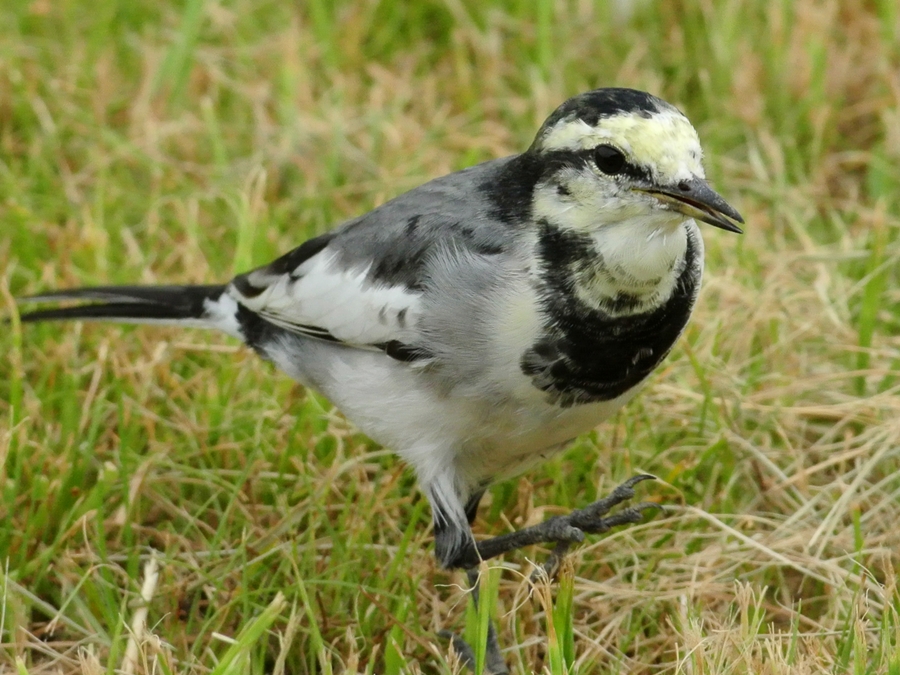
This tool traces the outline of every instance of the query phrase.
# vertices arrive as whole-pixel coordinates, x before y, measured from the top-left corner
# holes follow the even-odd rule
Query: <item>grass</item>
[[[687,334],[639,399],[560,458],[490,492],[475,526],[480,534],[498,533],[582,505],[638,470],[662,477],[639,495],[669,504],[670,515],[592,541],[577,551],[561,585],[530,587],[526,555],[508,556],[498,574],[496,613],[507,659],[516,672],[673,674],[800,673],[900,674],[900,396],[900,10],[889,0],[641,3],[524,2],[358,0],[352,3],[229,0],[57,2],[30,0],[0,6],[0,294],[9,313],[13,295],[82,284],[221,281],[436,175],[526,147],[542,118],[570,94],[604,84],[646,88],[683,107],[701,132],[712,182],[748,219],[743,238],[707,230],[707,274],[700,306]],[[19,326],[14,320],[0,337],[0,658],[0,671],[23,673],[448,673],[458,669],[437,631],[465,624],[464,577],[434,569],[428,507],[399,461],[354,431],[320,396],[304,391],[223,337],[193,332],[80,325]]]

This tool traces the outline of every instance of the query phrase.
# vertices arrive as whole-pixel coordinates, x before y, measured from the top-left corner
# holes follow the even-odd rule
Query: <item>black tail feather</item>
[[[205,301],[218,299],[226,289],[224,285],[202,286],[108,286],[58,291],[17,299],[18,303],[58,303],[72,301],[82,303],[73,306],[48,308],[22,313],[20,317],[22,322],[31,322],[57,320],[105,320],[165,322],[203,319],[206,312]]]

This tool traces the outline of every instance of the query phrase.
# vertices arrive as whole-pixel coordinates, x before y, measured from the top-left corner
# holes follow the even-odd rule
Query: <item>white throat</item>
[[[632,219],[622,223],[607,224],[592,235],[597,256],[596,264],[584,270],[576,281],[576,292],[584,303],[615,315],[641,313],[652,310],[669,299],[684,268],[688,239],[688,227],[697,229],[693,221],[677,225],[663,224],[649,219]]]
[[[647,312],[665,302],[671,295],[683,270],[689,235],[702,259],[702,241],[696,223],[677,213],[660,210],[648,212],[645,205],[624,202],[613,196],[578,190],[581,176],[574,172],[566,180],[567,187],[581,195],[560,195],[553,184],[538,187],[535,200],[535,216],[565,231],[573,231],[591,238],[595,255],[577,267],[575,289],[580,299],[590,306],[613,315],[622,315]],[[597,214],[604,214],[604,220],[598,220]]]

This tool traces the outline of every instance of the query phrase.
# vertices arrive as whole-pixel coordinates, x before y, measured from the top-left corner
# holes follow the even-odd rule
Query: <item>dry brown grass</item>
[[[152,3],[73,5],[37,1],[0,10],[0,148],[0,255],[5,297],[51,287],[101,282],[212,281],[261,262],[429,177],[523,148],[544,116],[568,94],[606,83],[648,88],[682,106],[702,131],[712,181],[743,211],[749,226],[741,239],[708,233],[707,281],[690,333],[637,403],[553,464],[495,490],[479,516],[478,531],[491,534],[582,503],[636,470],[650,470],[664,481],[643,492],[670,505],[670,515],[605,537],[575,554],[575,673],[900,673],[900,607],[895,570],[900,568],[900,235],[900,24],[894,4],[810,0],[749,6],[742,2],[648,3],[634,17],[614,20],[596,3],[484,5],[451,0],[408,11],[402,3],[361,1],[328,8],[236,3]],[[74,327],[14,328],[1,338],[10,361],[0,377],[0,559],[3,563],[0,669],[27,668],[28,673],[175,672],[448,672],[448,654],[436,631],[459,623],[467,597],[432,563],[427,510],[402,467],[358,435],[324,403],[215,337],[167,331]],[[507,559],[497,613],[509,662],[522,673],[547,668],[547,596],[524,583],[525,559]],[[143,635],[125,658],[150,557],[160,562]],[[200,7],[196,40],[190,28],[190,7]]]

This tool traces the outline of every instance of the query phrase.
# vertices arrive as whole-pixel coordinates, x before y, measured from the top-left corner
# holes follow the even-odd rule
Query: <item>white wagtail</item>
[[[588,534],[640,519],[639,506],[608,516],[609,508],[633,496],[633,484],[650,476],[636,476],[594,505],[519,531],[476,542],[469,527],[486,486],[543,461],[622,407],[673,347],[690,317],[700,287],[704,248],[696,220],[739,234],[742,217],[705,182],[699,138],[686,117],[670,104],[641,91],[613,88],[587,92],[566,101],[548,118],[525,153],[491,161],[430,181],[331,231],[306,242],[275,261],[222,285],[100,287],[52,292],[20,299],[24,302],[82,301],[88,304],[42,309],[21,315],[23,321],[78,319],[149,323],[218,329],[241,340],[296,380],[323,393],[368,436],[396,451],[412,467],[433,508],[436,557],[447,568],[473,568],[478,562],[533,543],[554,543],[559,552]]]

